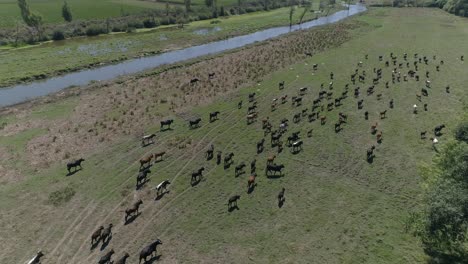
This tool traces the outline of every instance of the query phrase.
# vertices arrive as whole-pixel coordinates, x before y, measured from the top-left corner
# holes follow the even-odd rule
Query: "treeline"
[[[206,0],[204,6],[195,5],[191,5],[190,0],[184,0],[185,6],[180,5],[173,6],[166,3],[165,9],[156,9],[136,14],[129,14],[121,9],[121,16],[104,19],[81,20],[73,21],[72,9],[65,1],[62,8],[62,16],[66,22],[62,24],[44,24],[40,15],[30,10],[26,0],[18,0],[18,4],[21,12],[24,23],[19,24],[14,28],[0,29],[0,45],[8,45],[6,44],[19,45],[26,43],[31,44],[43,41],[52,40],[61,40],[67,38],[81,36],[93,36],[115,32],[130,32],[140,28],[153,28],[163,25],[178,25],[182,27],[186,23],[194,21],[247,13],[278,8],[288,6],[300,4],[299,0],[249,0],[251,1],[238,0],[237,5],[231,6],[218,6],[217,0]]]
[[[453,14],[460,16],[468,17],[468,0],[434,0],[431,5],[432,6],[441,8],[446,11]]]
[[[435,166],[428,171],[426,181],[427,186],[425,204],[425,210],[421,213],[413,215],[411,221],[415,229],[417,235],[420,236],[425,247],[426,252],[433,258],[433,263],[467,263],[468,259],[468,142],[468,119],[457,127],[455,133],[455,140],[446,145],[436,158]]]

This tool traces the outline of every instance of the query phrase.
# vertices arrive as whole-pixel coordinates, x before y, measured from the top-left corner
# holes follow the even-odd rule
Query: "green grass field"
[[[69,0],[68,2],[72,11],[74,19],[78,20],[78,19],[82,20],[98,18],[116,17],[121,15],[121,10],[127,13],[135,13],[150,9],[162,9],[166,7],[164,3],[146,1],[132,0],[99,0],[95,1],[89,0]],[[63,1],[57,0],[33,0],[29,2],[31,10],[40,13],[43,17],[45,23],[63,23],[63,19],[61,15],[61,10]],[[9,27],[13,26],[18,22],[22,22],[17,1],[13,0],[0,0],[0,27]]]
[[[78,38],[57,42],[51,42],[32,47],[0,50],[0,87],[14,84],[22,80],[31,80],[40,75],[50,76],[65,72],[75,71],[93,65],[101,63],[109,63],[150,53],[156,53],[201,44],[234,36],[250,33],[261,29],[289,24],[289,8],[282,8],[266,12],[259,12],[219,19],[220,23],[212,24],[212,20],[198,21],[190,23],[183,29],[179,29],[174,26],[160,28],[142,33],[120,34],[105,35],[91,38]],[[219,26],[220,31],[214,31],[207,35],[194,34],[194,31],[201,29],[212,29]],[[297,8],[293,21],[298,22],[302,8]],[[315,18],[317,14],[309,13],[304,17],[304,21]]]
[[[451,131],[468,107],[468,97],[464,85],[468,80],[468,65],[457,58],[468,53],[468,46],[463,45],[468,36],[468,21],[434,9],[375,9],[346,21],[354,25],[352,39],[337,48],[332,48],[262,77],[257,83],[229,92],[212,103],[174,113],[160,100],[167,96],[155,87],[161,77],[146,77],[140,80],[131,79],[52,103],[15,111],[0,117],[0,123],[9,123],[0,133],[0,166],[12,172],[2,178],[0,207],[2,211],[0,237],[0,258],[7,263],[22,263],[40,247],[46,254],[45,263],[94,263],[111,247],[119,258],[125,250],[130,253],[130,264],[138,261],[138,252],[153,239],[160,238],[164,244],[157,250],[163,263],[427,263],[428,259],[417,238],[405,232],[405,222],[409,212],[420,207],[422,190],[419,167],[430,163],[434,154],[430,142],[419,138],[419,133],[443,122],[447,126],[444,136],[440,138],[440,148],[451,138]],[[140,98],[159,94],[147,110],[156,116],[153,123],[140,123],[143,132],[157,132],[156,144],[143,148],[139,147],[139,135],[130,135],[87,149],[84,169],[70,177],[65,176],[64,164],[67,159],[53,162],[44,167],[31,154],[49,138],[47,126],[52,126],[60,142],[72,126],[86,126],[88,122],[112,119],[122,111],[118,105],[109,110],[92,112],[96,102],[114,100],[118,95],[132,100],[138,109],[148,107]],[[362,69],[372,76],[374,67],[383,67],[385,81],[391,78],[391,68],[387,68],[377,59],[379,55],[389,56],[391,51],[401,59],[403,53],[408,52],[410,63],[415,52],[430,57],[429,65],[420,64],[420,72],[431,71],[431,94],[420,103],[415,98],[426,78],[393,84],[387,90],[382,82],[376,86],[376,93],[370,97],[364,93],[370,82],[360,85],[365,108],[357,111],[352,84],[348,97],[340,108],[320,113],[328,117],[324,126],[317,121],[310,123],[305,118],[297,124],[292,123],[292,115],[311,105],[319,90],[320,84],[329,82],[329,72],[335,72],[333,95],[340,95],[359,61],[365,62]],[[261,120],[268,116],[275,127],[283,117],[291,120],[286,136],[295,131],[301,131],[304,147],[301,153],[293,155],[287,146],[277,157],[275,162],[285,164],[284,177],[268,178],[264,175],[265,159],[277,151],[267,144],[264,153],[256,154],[256,142],[262,138]],[[243,161],[248,163],[256,157],[258,170],[257,185],[251,194],[246,194],[247,174],[235,177],[233,167],[226,170],[205,159],[204,153],[211,143],[224,153],[234,152],[235,165]],[[150,181],[140,192],[134,189],[138,158],[162,150],[168,151],[165,160],[153,166]],[[98,248],[90,251],[89,238],[97,226],[113,222],[114,234],[108,247],[101,253]],[[310,87],[302,106],[294,109],[289,101],[272,113],[269,108],[272,100],[286,94],[291,98],[304,86]],[[249,126],[245,121],[247,94],[257,92],[259,120]],[[140,216],[132,224],[123,225],[123,211],[138,197],[144,201]],[[58,206],[50,204],[49,194],[68,188],[75,190],[75,195]],[[186,81],[194,69],[216,65],[215,60],[176,70],[176,78]],[[165,179],[171,179],[170,191],[159,200],[154,200],[154,191],[149,189]],[[190,173],[202,166],[206,168],[203,181],[194,187],[190,187]],[[190,131],[184,119],[187,115],[203,117],[202,127]],[[176,121],[171,131],[159,132],[159,119],[172,116]],[[348,114],[348,121],[338,134],[333,130],[339,111]],[[241,194],[238,210],[227,212],[227,199],[234,194]],[[383,133],[383,143],[377,144],[369,126],[376,122]],[[365,159],[366,149],[373,144],[377,146],[374,162],[370,164]],[[282,209],[276,205],[276,196],[282,187],[286,188],[286,200]],[[428,102],[429,110],[413,115],[411,106]],[[220,121],[207,123],[208,112],[221,111]],[[446,62],[437,73],[432,55]],[[182,92],[197,95],[203,83]],[[138,122],[140,116],[126,115],[127,122]],[[286,90],[278,91],[278,82],[285,80]],[[216,78],[229,82],[229,76],[217,74]],[[379,119],[379,112],[387,109],[387,118]],[[388,108],[389,99],[395,99],[395,109]],[[244,108],[239,110],[236,103],[244,99]],[[184,148],[177,148],[182,141],[191,143]],[[78,124],[69,124],[75,117],[81,117]],[[363,118],[363,111],[369,111],[369,121]],[[319,70],[313,74],[312,66],[319,63]],[[447,94],[443,88],[451,84],[451,93]],[[70,148],[73,157],[80,155]],[[312,137],[305,136],[313,128]],[[382,100],[375,98],[381,92]],[[252,57],[253,66],[258,58]],[[81,116],[85,112],[94,116]]]

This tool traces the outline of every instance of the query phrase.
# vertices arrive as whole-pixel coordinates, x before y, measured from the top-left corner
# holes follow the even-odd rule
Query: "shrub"
[[[100,34],[107,33],[105,29],[100,27],[91,27],[86,30],[86,35],[89,36],[96,36]]]
[[[52,39],[55,41],[64,40],[65,38],[65,37],[62,31],[58,30],[56,30],[53,32]]]
[[[468,143],[468,121],[464,121],[457,126],[455,130],[455,138],[460,141],[464,141],[464,142]]]
[[[154,20],[150,19],[145,19],[143,22],[143,26],[146,28],[152,28],[156,27],[156,22]]]

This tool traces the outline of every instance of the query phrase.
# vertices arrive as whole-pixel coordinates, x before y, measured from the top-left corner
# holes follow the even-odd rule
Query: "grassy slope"
[[[192,22],[182,30],[172,27],[165,27],[144,33],[132,34],[118,34],[89,38],[80,38],[58,42],[53,42],[30,48],[23,48],[14,50],[0,51],[0,86],[12,85],[22,79],[40,75],[52,75],[60,71],[73,71],[95,63],[108,62],[129,58],[151,52],[158,52],[185,47],[221,39],[231,36],[244,34],[271,27],[289,24],[289,8],[283,8],[265,12],[260,12],[230,17],[226,19],[220,19],[222,23],[210,24],[211,20]],[[199,35],[192,32],[198,29],[211,29],[219,26],[222,30],[212,32],[208,35]],[[295,14],[295,21],[298,21],[302,9],[298,8]],[[315,18],[316,14],[308,13],[303,20]]]
[[[419,131],[428,130],[442,122],[446,123],[448,135],[462,110],[462,99],[466,101],[466,92],[462,86],[467,80],[467,66],[455,58],[468,51],[462,44],[467,33],[467,21],[435,10],[377,9],[355,19],[369,23],[374,29],[365,26],[355,32],[356,38],[339,48],[327,51],[285,70],[273,73],[257,86],[243,89],[239,94],[244,99],[249,92],[255,91],[259,94],[260,118],[268,116],[276,122],[283,117],[291,118],[298,110],[285,105],[273,114],[269,112],[270,99],[285,93],[293,96],[299,87],[306,85],[313,88],[313,95],[307,95],[306,107],[315,96],[319,83],[328,81],[328,72],[336,72],[335,93],[341,91],[356,63],[368,52],[370,59],[364,63],[368,72],[379,65],[377,55],[402,52],[436,55],[446,60],[446,66],[431,79],[434,88],[427,100],[431,112],[412,116],[411,107],[421,84],[413,81],[395,86],[388,90],[379,85],[378,92],[384,93],[382,102],[363,95],[371,118],[366,122],[355,108],[356,99],[349,97],[339,111],[349,113],[349,123],[338,135],[332,132],[338,109],[328,113],[329,121],[325,126],[304,121],[291,127],[290,131],[314,129],[314,137],[305,140],[304,152],[291,156],[286,148],[277,161],[286,165],[286,177],[277,179],[265,179],[261,169],[257,187],[251,196],[245,194],[246,176],[234,178],[232,168],[226,171],[203,159],[203,148],[213,141],[217,149],[234,152],[236,162],[252,160],[256,142],[262,135],[259,123],[247,127],[244,122],[244,111],[234,110],[239,98],[226,98],[211,106],[192,110],[204,117],[212,110],[221,110],[223,114],[219,121],[190,132],[182,120],[177,119],[174,131],[158,135],[160,144],[145,149],[135,148],[136,142],[132,139],[88,157],[85,170],[72,177],[63,178],[63,164],[38,175],[29,175],[24,182],[0,187],[0,206],[4,212],[0,237],[6,240],[0,258],[12,264],[25,257],[19,250],[21,244],[31,255],[34,248],[41,247],[48,253],[48,261],[91,263],[98,258],[99,253],[88,253],[88,236],[99,223],[114,222],[116,229],[111,245],[120,255],[123,250],[130,251],[133,263],[140,248],[156,236],[165,241],[160,251],[163,262],[177,262],[293,263],[424,263],[424,254],[416,239],[403,232],[407,210],[418,205],[420,191],[417,167],[421,162],[429,162],[433,154],[428,143],[419,139]],[[147,187],[137,195],[144,197],[143,214],[129,226],[122,226],[122,210],[131,200],[134,181],[135,161],[145,153],[168,148],[169,138],[191,136],[193,143],[188,150],[171,149],[166,161],[155,166],[150,185],[154,185],[166,178],[174,179],[171,192],[159,201],[153,201]],[[379,126],[384,132],[384,143],[378,147],[376,161],[369,165],[363,158],[366,148],[375,141],[368,131],[371,123],[377,119],[378,112],[386,109],[389,98],[395,99],[395,109],[389,110],[387,119],[379,121]],[[66,206],[55,209],[46,203],[48,193],[70,184],[78,191],[76,197]],[[189,188],[188,173],[203,165],[208,169],[205,179],[198,187]],[[69,110],[54,104],[30,119],[65,116]],[[234,193],[242,193],[239,212],[227,213],[225,203],[227,198]],[[2,139],[1,144],[10,144],[20,149],[33,131]],[[275,197],[281,186],[286,186],[286,204],[281,210],[276,207]],[[271,149],[267,146],[266,153],[259,156],[258,168],[263,168],[265,159]],[[280,80],[286,80],[287,90],[279,93],[276,87]],[[320,63],[320,70],[315,76],[311,74],[311,63]],[[453,92],[448,96],[442,89],[449,82]],[[388,79],[390,74],[386,70],[383,78]],[[123,199],[121,195],[130,195],[130,199]]]

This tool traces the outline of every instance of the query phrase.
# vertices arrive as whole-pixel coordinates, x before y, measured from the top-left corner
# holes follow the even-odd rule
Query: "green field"
[[[282,65],[280,70],[268,72],[264,61],[281,53],[302,54],[314,31],[300,32],[154,76],[122,79],[95,89],[83,90],[81,94],[43,104],[19,106],[0,115],[0,124],[7,123],[0,133],[0,165],[6,172],[0,180],[0,207],[2,211],[0,237],[0,258],[7,263],[22,263],[40,247],[46,254],[45,263],[94,263],[112,247],[119,258],[126,251],[131,254],[129,263],[137,263],[139,250],[157,237],[165,243],[157,249],[162,263],[425,263],[429,261],[418,239],[404,230],[409,212],[421,207],[422,193],[420,168],[429,165],[435,153],[429,141],[420,139],[420,133],[443,122],[447,127],[440,139],[440,148],[450,139],[452,130],[466,111],[468,104],[466,88],[468,64],[459,60],[461,54],[468,54],[468,21],[434,9],[408,9],[372,8],[369,12],[325,28],[331,33],[342,32],[350,39],[338,47],[328,48],[310,58],[296,56],[294,63]],[[415,52],[430,59],[428,65],[420,64],[421,81],[396,82],[387,89],[382,81],[377,85],[375,94],[368,96],[365,92],[372,80],[359,84],[365,109],[357,110],[353,84],[342,106],[320,113],[328,118],[326,124],[320,126],[320,121],[308,122],[305,116],[297,125],[292,122],[293,115],[310,106],[317,96],[321,83],[329,84],[329,72],[334,72],[333,98],[340,95],[359,61],[363,61],[363,70],[373,77],[373,68],[383,68],[383,81],[390,81],[392,67],[387,68],[377,59],[381,54],[387,59],[392,51],[401,63],[403,53],[407,52],[411,63]],[[290,128],[283,138],[298,130],[304,143],[303,151],[293,155],[287,146],[274,161],[285,165],[284,177],[267,178],[264,171],[266,159],[277,151],[270,147],[268,134],[265,151],[256,155],[256,142],[263,138],[261,120],[267,117],[276,128],[283,117],[290,120]],[[163,150],[167,152],[165,160],[151,167],[150,182],[139,192],[134,188],[139,158]],[[114,224],[113,237],[105,251],[90,250],[90,235],[100,225]],[[247,173],[235,178],[233,167],[241,162],[248,162],[257,158],[257,186],[251,194],[246,193]],[[234,166],[226,170],[205,158],[204,154],[210,143],[223,153],[234,152]],[[304,86],[309,87],[301,107],[292,107],[290,101],[272,112],[269,106],[273,100],[287,94],[290,99]],[[259,119],[248,126],[245,121],[248,93],[257,93]],[[144,199],[141,214],[131,224],[123,225],[124,210],[138,198]],[[86,159],[83,170],[66,178],[64,166],[68,160],[81,156]],[[75,190],[75,196],[64,198],[60,205],[52,205],[49,194],[67,188]],[[155,193],[151,188],[165,179],[171,179],[170,192],[154,201]],[[426,70],[431,71],[430,95],[419,102],[415,98],[424,84]],[[206,167],[203,180],[193,188],[190,184],[190,173],[202,166]],[[156,144],[143,148],[139,146],[140,135],[157,133]],[[241,194],[238,210],[227,212],[227,199],[234,194]],[[347,113],[349,119],[338,134],[333,131],[339,112]],[[159,119],[175,118],[173,130],[159,133]],[[369,127],[377,121],[384,141],[378,145]],[[189,130],[186,118],[202,116],[202,127]],[[275,198],[282,187],[286,188],[286,200],[282,208],[278,208]],[[365,158],[366,150],[373,144],[377,146],[375,159],[369,164]],[[208,112],[221,111],[220,120],[208,123]],[[411,106],[428,103],[428,110],[413,114]],[[186,83],[194,76],[202,76],[202,82],[192,86]],[[438,73],[434,68],[442,58],[445,62]],[[216,77],[210,82],[206,76],[208,72],[216,72]],[[279,81],[285,81],[286,89],[278,91]],[[388,116],[381,120],[378,113],[385,110]],[[311,69],[314,62],[320,66],[316,73]],[[452,92],[448,95],[443,88],[449,84]],[[391,98],[395,103],[393,110],[387,106]],[[244,107],[237,110],[238,101],[243,99]],[[369,120],[364,120],[363,111],[369,111]],[[172,110],[171,102],[183,102]],[[313,128],[312,138],[305,136]]]
[[[0,87],[14,84],[26,80],[33,80],[38,76],[51,76],[61,73],[79,70],[89,66],[101,63],[109,63],[117,61],[181,48],[250,33],[261,29],[289,24],[289,8],[281,8],[267,12],[259,12],[225,18],[216,20],[220,23],[213,24],[211,20],[193,22],[180,29],[174,26],[166,27],[161,27],[157,29],[140,33],[128,33],[106,35],[88,38],[77,38],[64,41],[44,43],[38,46],[15,49],[8,49],[0,50]],[[221,30],[211,32],[207,35],[194,34],[194,31],[201,29],[212,29],[217,27]],[[302,8],[297,8],[293,20],[298,23]],[[307,13],[303,21],[315,18],[317,14]]]

